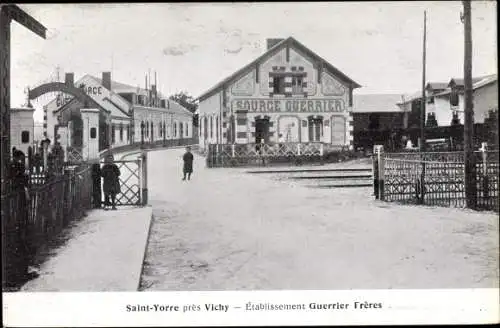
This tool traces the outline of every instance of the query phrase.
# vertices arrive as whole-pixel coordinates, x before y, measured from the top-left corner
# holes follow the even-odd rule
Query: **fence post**
[[[297,145],[297,155],[300,156],[301,154],[301,145],[299,142]]]
[[[487,168],[488,164],[487,159],[487,142],[482,142],[482,145],[480,151],[481,151],[482,159],[482,183],[483,197],[486,202],[489,197],[489,180],[487,172]]]
[[[148,202],[148,193],[147,172],[147,151],[143,151],[141,156],[142,158],[142,206],[146,206]]]
[[[420,177],[417,181],[417,192],[418,200],[419,204],[424,204],[425,196],[425,175],[426,167],[424,158],[422,153],[420,153],[421,163],[421,172]]]
[[[384,200],[384,164],[383,149],[383,145],[375,145],[376,156],[377,166],[378,167],[377,174],[377,187],[378,199],[383,200]]]
[[[379,189],[378,185],[379,179],[379,175],[378,166],[379,168],[378,159],[378,147],[380,146],[374,145],[373,148],[372,164],[373,164],[372,170],[373,182],[373,187],[375,199],[379,199]]]
[[[234,142],[231,146],[231,154],[234,159],[235,156],[235,146]]]

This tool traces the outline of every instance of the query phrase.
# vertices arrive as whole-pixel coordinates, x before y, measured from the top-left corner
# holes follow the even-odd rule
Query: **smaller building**
[[[353,111],[354,131],[381,130],[406,128],[408,121],[408,111],[403,107],[396,105],[403,100],[403,96],[398,94],[365,94],[363,95],[354,95]]]
[[[387,144],[390,148],[395,148],[397,143],[399,144],[405,129],[408,127],[409,116],[412,112],[397,104],[404,100],[404,96],[397,94],[361,94],[353,96],[353,115],[354,149],[372,150],[374,144]]]
[[[464,123],[464,83],[462,78],[453,78],[448,82],[430,82],[426,84],[426,126],[447,126]],[[498,80],[496,74],[473,78],[473,100],[474,122],[482,124],[490,115],[490,111],[498,111]],[[408,110],[414,112],[415,120],[412,120],[412,115],[410,115],[410,121],[419,122],[421,95],[417,94],[406,99],[398,104]]]
[[[10,139],[11,147],[20,150],[28,157],[29,149],[31,147],[32,151],[35,151],[34,146],[34,118],[33,116],[34,112],[33,108],[26,107],[24,108],[11,108],[10,111],[11,120],[10,129]]]

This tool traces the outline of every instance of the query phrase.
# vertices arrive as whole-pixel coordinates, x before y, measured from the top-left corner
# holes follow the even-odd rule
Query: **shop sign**
[[[306,113],[317,112],[342,112],[345,110],[344,101],[341,99],[305,99],[241,99],[233,100],[232,105],[234,111],[263,112],[302,112]]]

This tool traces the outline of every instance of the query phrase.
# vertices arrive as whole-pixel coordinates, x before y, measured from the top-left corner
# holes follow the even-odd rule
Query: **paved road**
[[[154,217],[141,285],[143,290],[195,290],[350,289],[451,288],[498,287],[498,215],[491,213],[480,213],[458,209],[404,206],[378,202],[372,199],[370,189],[308,189],[297,181],[273,179],[266,175],[248,175],[244,169],[206,169],[202,157],[195,156],[193,181],[181,181],[181,149],[149,152],[149,193]]]

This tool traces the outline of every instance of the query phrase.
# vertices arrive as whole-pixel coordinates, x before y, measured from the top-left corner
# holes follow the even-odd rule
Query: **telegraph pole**
[[[424,11],[424,22],[423,45],[423,56],[422,79],[422,96],[421,103],[420,134],[420,151],[423,152],[425,151],[425,131],[426,109],[426,96],[425,92],[426,76],[426,11]]]
[[[464,94],[465,98],[464,119],[464,140],[465,192],[467,208],[476,208],[476,186],[475,161],[473,149],[473,137],[474,133],[473,129],[474,125],[473,108],[472,70],[472,43],[471,10],[471,4],[470,0],[463,0],[464,12],[463,11],[464,34]]]

